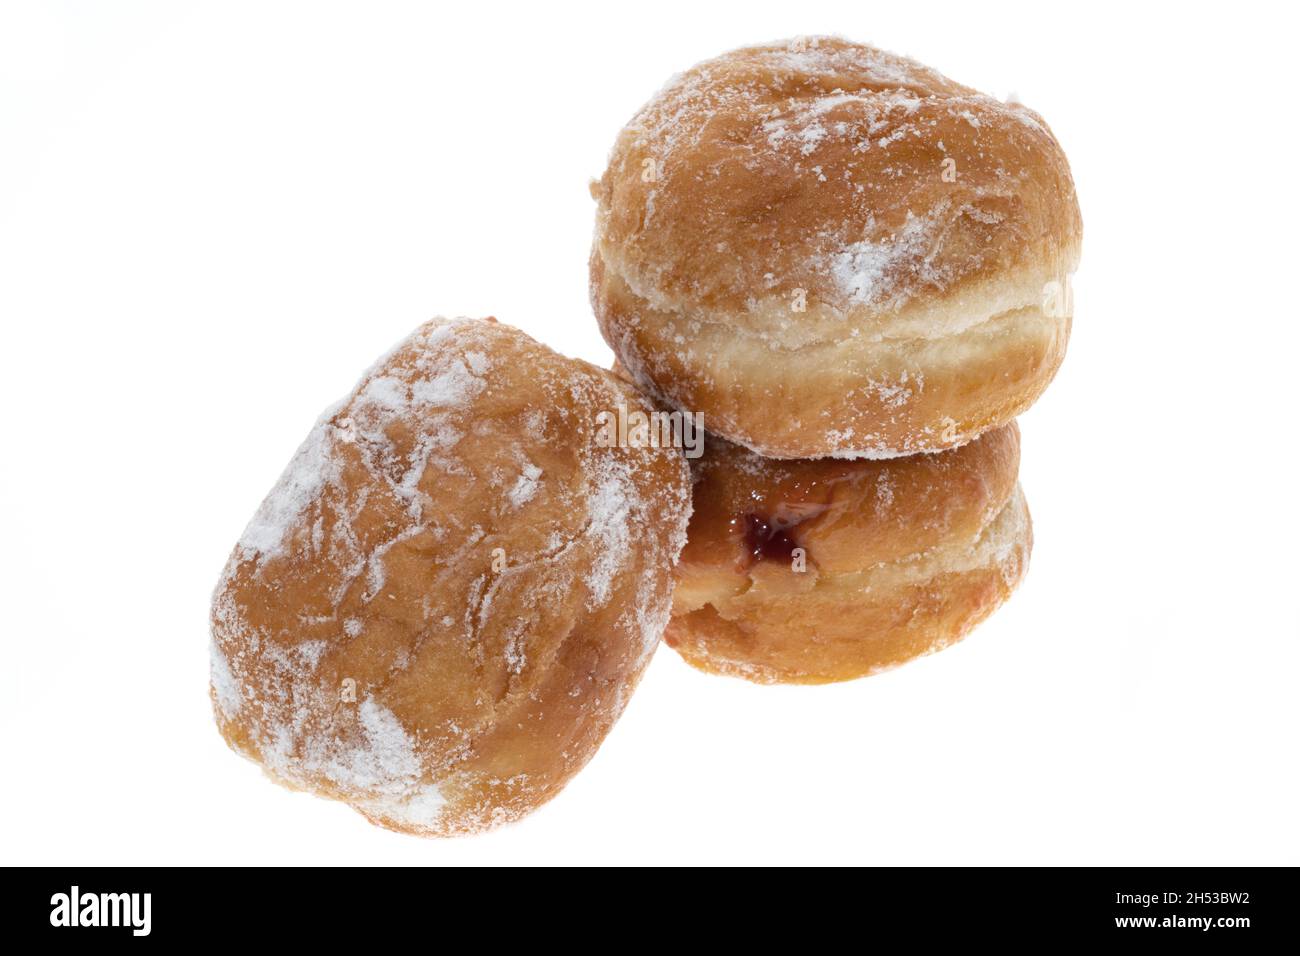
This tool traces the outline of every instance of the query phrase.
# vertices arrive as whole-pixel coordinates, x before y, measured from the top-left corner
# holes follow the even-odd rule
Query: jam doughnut
[[[953,447],[1010,421],[1038,398],[1063,360],[1072,320],[1071,277],[1080,256],[1081,220],[1067,160],[1044,120],[1028,108],[987,97],[911,60],[836,38],[813,38],[741,49],[698,65],[671,80],[620,132],[603,177],[591,186],[598,214],[590,263],[591,298],[604,337],[638,385],[672,408],[702,412],[707,429],[769,458],[886,458]]]
[[[1014,422],[953,450],[884,461],[766,460],[740,446],[709,436],[704,457],[695,465],[694,511],[678,569],[673,615],[664,639],[694,667],[764,683],[823,683],[860,677],[942,648],[962,637],[1007,598],[1025,572],[1032,542],[1030,516],[1018,485],[1019,435]]]
[[[632,388],[606,371],[560,356],[507,325],[464,319],[426,323],[370,369],[345,400],[324,413],[240,538],[218,583],[212,606],[211,696],[219,730],[233,749],[259,763],[276,782],[346,802],[380,826],[429,836],[471,832],[520,817],[550,798],[587,762],[621,712],[659,641],[671,607],[672,567],[683,544],[690,507],[690,469],[675,448],[603,446],[594,439],[599,415],[623,406],[650,409]]]

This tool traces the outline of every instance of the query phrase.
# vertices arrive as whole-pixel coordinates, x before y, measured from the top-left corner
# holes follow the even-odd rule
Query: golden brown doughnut
[[[346,399],[323,415],[243,534],[217,586],[212,609],[212,700],[220,731],[234,749],[258,762],[278,783],[344,801],[381,826],[432,836],[469,832],[517,818],[553,796],[587,762],[622,710],[658,642],[671,606],[671,568],[683,543],[690,502],[689,470],[679,450],[602,446],[594,440],[601,411],[647,407],[632,388],[605,371],[558,355],[511,327],[484,321],[456,320],[426,323],[368,371]]]
[[[1013,422],[954,450],[882,461],[772,460],[710,435],[704,457],[695,464],[694,511],[678,569],[673,612],[664,640],[696,668],[765,683],[822,683],[860,677],[942,648],[962,637],[1004,601],[1025,573],[1032,542],[1030,517],[1017,482],[1020,438]]]
[[[1078,262],[1082,224],[1066,157],[1044,121],[1026,106],[994,100],[908,59],[836,38],[813,38],[741,49],[698,65],[670,81],[621,131],[603,177],[591,187],[599,209],[590,264],[592,301],[605,338],[638,384],[673,408],[703,412],[706,428],[770,458],[890,457],[956,446],[1017,416],[1043,392],[1063,358],[1073,315],[1069,279]]]

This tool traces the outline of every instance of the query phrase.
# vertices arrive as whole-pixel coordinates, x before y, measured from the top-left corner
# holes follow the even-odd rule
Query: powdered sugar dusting
[[[392,712],[372,697],[367,697],[358,708],[360,739],[348,739],[312,737],[300,739],[290,727],[281,727],[271,736],[279,742],[279,753],[273,768],[288,780],[306,783],[315,775],[320,775],[348,792],[358,794],[357,806],[365,812],[417,828],[435,828],[446,801],[437,785],[425,779],[423,764],[417,752],[418,744]]]
[[[226,657],[214,640],[210,645],[210,679],[219,713],[226,719],[232,719],[239,711],[242,704],[242,692],[232,673]]]
[[[393,713],[370,697],[360,705],[359,715],[365,740],[361,745],[334,755],[322,768],[325,775],[338,784],[358,789],[397,787],[403,789],[413,783],[420,770],[420,763],[415,754],[413,742]]]
[[[434,407],[452,406],[462,404],[481,390],[483,382],[480,376],[475,374],[470,367],[456,364],[432,378],[418,380],[411,385],[411,399],[413,403]]]
[[[894,503],[895,491],[892,474],[887,468],[881,470],[876,480],[874,513],[880,518],[888,513]]]
[[[323,418],[313,429],[293,457],[276,485],[260,506],[239,540],[239,546],[244,552],[270,557],[282,553],[286,532],[320,492],[323,486],[337,476],[337,464],[331,454],[332,437],[329,422]]]
[[[909,215],[903,227],[895,234],[876,240],[863,240],[850,245],[822,260],[822,268],[828,268],[835,286],[848,303],[865,305],[900,304],[908,297],[904,290],[913,286],[918,279],[940,285],[943,277],[933,265],[933,256],[940,225],[944,220],[949,205],[943,201],[924,217]]]
[[[530,462],[525,464],[522,473],[508,494],[509,499],[512,505],[517,508],[528,502],[535,496],[542,473],[541,469]]]
[[[435,783],[415,784],[397,794],[361,801],[359,806],[363,811],[417,830],[428,830],[436,828],[448,801]]]
[[[627,467],[611,460],[605,467],[588,502],[590,532],[598,542],[599,554],[585,581],[591,592],[591,605],[602,605],[608,600],[613,577],[626,565],[632,535],[629,523],[631,518],[631,504],[638,493]]]

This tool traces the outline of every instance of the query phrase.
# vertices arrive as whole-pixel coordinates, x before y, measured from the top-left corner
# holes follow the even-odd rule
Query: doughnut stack
[[[905,58],[835,38],[812,38],[737,50],[676,76],[621,131],[602,179],[592,188],[599,210],[590,267],[592,303],[605,338],[633,383],[665,407],[700,412],[712,439],[694,469],[694,509],[666,641],[698,668],[765,682],[823,683],[867,674],[957,641],[1006,598],[1024,574],[1032,541],[1030,518],[1017,481],[1020,439],[1014,419],[1041,395],[1063,359],[1072,318],[1069,279],[1079,259],[1081,221],[1066,157],[1041,117],[1023,106],[992,99]]]
[[[222,737],[280,784],[345,802],[382,827],[431,837],[470,833],[521,817],[551,798],[590,759],[624,708],[662,637],[695,667],[760,682],[818,683],[856,678],[937,649],[961,637],[1005,600],[1024,574],[1033,537],[1018,479],[1019,435],[1014,418],[1041,394],[1063,359],[1071,321],[1069,278],[1078,263],[1081,223],[1066,159],[1043,120],[1024,107],[987,98],[909,60],[836,38],[813,38],[738,50],[676,76],[622,131],[593,193],[599,211],[589,270],[595,317],[618,362],[612,372],[564,357],[492,318],[429,321],[372,365],[343,400],[324,412],[235,545],[213,595],[210,698]],[[702,456],[636,428],[610,439],[612,418],[672,416],[707,427]]]

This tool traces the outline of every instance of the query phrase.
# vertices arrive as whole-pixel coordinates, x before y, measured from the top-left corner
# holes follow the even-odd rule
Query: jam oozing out
[[[745,528],[744,547],[747,558],[752,562],[763,560],[790,562],[794,550],[798,545],[788,532],[799,523],[787,523],[766,514],[751,512],[744,515]]]

